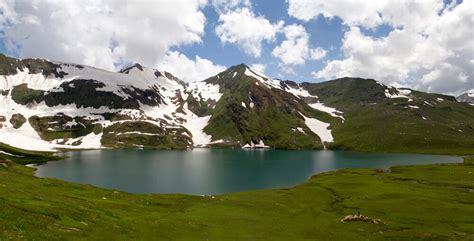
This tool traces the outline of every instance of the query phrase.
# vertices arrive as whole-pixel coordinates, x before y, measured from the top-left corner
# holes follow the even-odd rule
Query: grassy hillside
[[[3,161],[0,165],[0,236],[2,240],[78,240],[82,239],[95,240],[382,240],[473,240],[474,236],[474,202],[473,195],[474,165],[434,165],[395,167],[388,171],[365,169],[349,169],[317,175],[302,184],[290,189],[264,190],[213,196],[165,195],[134,195],[112,190],[102,189],[87,185],[74,184],[54,179],[32,177],[33,169]],[[372,219],[380,219],[384,224],[356,221],[343,223],[339,220],[348,214],[354,214],[358,211]]]
[[[338,122],[325,113],[310,108],[304,101],[285,91],[274,88],[269,88],[253,77],[244,73],[249,69],[246,65],[239,65],[230,68],[217,76],[207,79],[206,82],[219,85],[223,95],[217,103],[215,108],[209,112],[212,116],[204,131],[213,136],[213,140],[223,140],[232,145],[240,146],[251,142],[258,143],[261,139],[267,145],[281,149],[323,149],[320,138],[305,125],[304,120],[300,113],[329,122]],[[298,131],[299,127],[303,131]]]
[[[356,151],[385,152],[428,153],[437,154],[452,154],[467,155],[474,154],[474,107],[464,103],[458,103],[453,97],[449,96],[412,91],[407,98],[389,98],[385,96],[386,87],[373,80],[352,78],[345,78],[316,84],[303,84],[310,93],[318,96],[321,101],[344,112],[345,123],[334,127],[333,132],[335,139],[334,148],[347,149]],[[389,89],[390,92],[396,92],[396,89]]]

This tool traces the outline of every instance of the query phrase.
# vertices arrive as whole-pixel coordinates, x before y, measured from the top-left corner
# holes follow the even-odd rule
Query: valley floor
[[[79,184],[70,183],[54,179],[33,177],[34,169],[8,162],[0,163],[0,240],[78,240],[82,239],[95,240],[474,240],[474,165],[467,159],[465,164],[410,166],[393,167],[389,170],[357,169],[348,169],[316,175],[301,185],[288,189],[263,190],[214,196],[164,195],[136,195]],[[361,221],[345,222],[340,221],[345,215],[354,214],[358,212],[373,219],[379,219],[385,224],[375,224]]]

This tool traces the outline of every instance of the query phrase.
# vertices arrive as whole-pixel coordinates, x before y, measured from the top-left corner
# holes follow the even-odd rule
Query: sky
[[[114,71],[134,63],[170,72],[186,81],[199,81],[216,74],[228,67],[243,63],[266,76],[299,82],[319,82],[347,76],[376,79],[388,85],[409,87],[418,90],[456,95],[474,89],[474,6],[474,1],[439,0],[397,1],[382,0],[374,1],[352,0],[135,0],[0,0],[0,52],[18,58],[34,57],[88,65]]]

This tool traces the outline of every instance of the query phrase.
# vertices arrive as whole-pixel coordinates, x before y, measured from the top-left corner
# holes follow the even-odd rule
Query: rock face
[[[116,72],[112,72],[75,64],[58,63],[39,59],[19,60],[0,55],[0,142],[25,149],[46,150],[57,148],[140,148],[185,149],[201,146],[224,146],[254,148],[313,149],[333,148],[368,151],[409,151],[428,152],[449,150],[458,153],[474,149],[474,107],[457,102],[454,97],[391,87],[370,79],[346,78],[320,83],[298,83],[273,79],[256,72],[243,64],[234,66],[216,75],[199,82],[185,83],[170,73],[149,68],[136,64]]]
[[[11,125],[12,123],[13,128],[17,129],[21,127],[26,121],[26,119],[22,114],[16,113],[18,114],[13,114],[10,120]]]
[[[3,116],[0,116],[0,129],[3,128],[4,123],[6,120],[7,119]]]

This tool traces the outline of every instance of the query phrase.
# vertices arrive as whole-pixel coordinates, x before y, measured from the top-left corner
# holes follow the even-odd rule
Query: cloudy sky
[[[169,71],[187,81],[197,81],[237,64],[245,63],[268,76],[296,81],[318,82],[346,76],[373,78],[388,84],[405,86],[424,91],[457,94],[474,88],[474,1],[424,0],[414,1],[314,0],[135,0],[0,0],[0,52],[16,57],[37,57],[66,62],[73,62],[116,71],[129,63],[139,62],[143,65]]]

